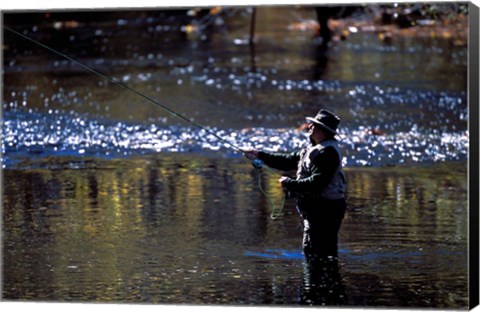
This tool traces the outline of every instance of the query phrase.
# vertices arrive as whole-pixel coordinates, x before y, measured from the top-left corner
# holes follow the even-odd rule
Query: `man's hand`
[[[283,192],[285,193],[287,198],[292,198],[292,194],[288,189],[286,183],[288,181],[292,179],[290,177],[282,176],[278,181],[280,182]]]
[[[287,193],[288,191],[286,184],[286,182],[290,180],[291,178],[284,176],[283,176],[277,181],[279,181],[284,192]]]

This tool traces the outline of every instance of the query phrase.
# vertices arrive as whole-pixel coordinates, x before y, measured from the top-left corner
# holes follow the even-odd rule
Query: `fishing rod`
[[[284,203],[286,198],[286,194],[283,198],[279,211],[276,211],[274,203],[270,197],[264,190],[261,184],[261,170],[264,166],[263,161],[248,154],[239,147],[220,136],[212,130],[175,111],[167,106],[160,103],[154,99],[148,96],[112,77],[97,70],[65,54],[15,30],[4,25],[3,28],[20,37],[35,44],[76,64],[100,77],[128,90],[141,97],[151,103],[158,106],[172,115],[193,125],[205,131],[219,140],[229,145],[230,147],[244,155],[247,159],[251,160],[253,167],[259,171],[258,182],[260,191],[267,197],[272,207],[272,211],[271,218],[274,219],[278,218],[283,210]],[[274,170],[268,167],[266,167],[272,171]]]
[[[160,103],[154,99],[125,84],[118,80],[108,75],[104,74],[85,64],[63,53],[27,36],[6,26],[2,26],[7,30],[54,53],[78,65],[104,79],[108,80],[113,83],[130,91],[150,102],[160,107],[174,116],[179,118],[205,131],[214,136],[214,137],[227,144],[234,149],[244,154],[244,151],[240,148],[232,143],[221,137],[212,130],[190,119],[168,107]]]

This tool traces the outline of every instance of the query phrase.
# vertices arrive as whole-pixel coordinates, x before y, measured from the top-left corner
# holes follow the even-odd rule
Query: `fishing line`
[[[172,115],[185,121],[207,132],[212,135],[216,138],[225,143],[226,143],[234,149],[242,153],[243,155],[243,150],[237,146],[221,137],[213,131],[206,127],[188,118],[168,107],[160,103],[154,99],[142,93],[131,87],[112,77],[102,73],[83,63],[63,53],[31,38],[6,26],[2,26],[7,30],[19,36],[44,48],[78,65],[102,78],[110,81],[117,85],[122,87],[132,92],[150,102],[160,107]]]
[[[252,164],[254,168],[258,170],[258,185],[259,189],[264,196],[266,197],[272,208],[271,214],[270,216],[272,220],[278,219],[281,215],[283,211],[284,208],[287,195],[284,193],[280,204],[278,208],[279,209],[277,209],[273,200],[269,194],[265,191],[262,185],[262,169],[264,165],[263,161],[258,158],[254,158],[253,156],[249,157],[249,156],[245,154],[248,159],[252,160]],[[274,171],[272,168],[266,167],[269,169],[273,172]]]
[[[175,111],[167,106],[160,103],[154,99],[146,95],[110,76],[102,73],[87,65],[61,52],[27,36],[4,25],[3,28],[31,42],[76,64],[100,77],[128,90],[141,97],[151,103],[158,106],[172,115],[193,125],[205,131],[219,140],[225,143],[251,160],[253,165],[259,172],[259,190],[266,196],[272,207],[272,219],[277,218],[279,215],[271,198],[264,190],[261,184],[261,170],[263,167],[263,162],[258,159],[250,159],[241,148],[223,138],[212,130],[194,121]],[[285,196],[281,204],[279,211],[282,212],[285,200]],[[272,171],[273,169],[266,167]]]
[[[270,204],[272,208],[271,214],[270,217],[274,220],[279,218],[283,212],[283,211],[285,204],[286,198],[286,194],[283,195],[280,205],[276,208],[275,204],[272,199],[267,192],[263,189],[262,184],[262,175],[260,170],[259,169],[258,178],[258,185],[259,189],[264,196],[266,197]]]

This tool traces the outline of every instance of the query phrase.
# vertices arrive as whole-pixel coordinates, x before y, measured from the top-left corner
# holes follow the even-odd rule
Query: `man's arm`
[[[284,171],[290,171],[296,169],[300,158],[300,151],[290,153],[276,153],[258,152],[258,158],[264,162],[267,166]]]

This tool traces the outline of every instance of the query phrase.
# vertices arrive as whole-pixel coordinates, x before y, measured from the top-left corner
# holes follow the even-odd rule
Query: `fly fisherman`
[[[270,167],[284,171],[289,171],[297,169],[296,178],[284,176],[278,180],[285,192],[296,198],[298,211],[302,217],[303,225],[303,251],[308,263],[312,264],[312,261],[338,257],[338,233],[346,208],[345,194],[346,190],[346,182],[344,173],[342,169],[342,158],[335,135],[337,135],[337,128],[340,121],[339,117],[326,110],[320,110],[316,117],[307,117],[310,142],[308,146],[299,151],[291,153],[271,153],[255,150],[244,151],[247,157],[258,158]]]

